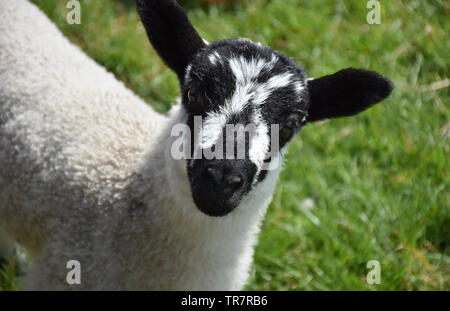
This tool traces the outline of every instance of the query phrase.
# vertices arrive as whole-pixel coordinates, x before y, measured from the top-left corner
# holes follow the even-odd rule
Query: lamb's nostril
[[[221,169],[213,167],[209,167],[208,169],[207,167],[207,171],[210,176],[217,184],[220,184],[222,181],[223,177],[223,173]]]
[[[240,188],[243,183],[243,181],[242,177],[237,174],[229,174],[231,175],[225,174],[225,173],[223,169],[219,167],[208,167],[206,170],[208,176],[213,180],[216,185],[220,186],[225,187],[229,190],[232,190]]]
[[[234,188],[238,188],[242,185],[243,181],[241,177],[236,175],[231,175],[226,178],[226,185]]]

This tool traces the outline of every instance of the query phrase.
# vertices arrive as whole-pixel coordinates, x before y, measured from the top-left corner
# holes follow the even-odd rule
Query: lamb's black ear
[[[163,60],[178,76],[181,81],[183,80],[185,69],[196,53],[206,46],[205,42],[201,38],[190,22],[183,8],[174,0],[136,0],[137,9],[148,36],[153,46]]]
[[[308,89],[310,96],[310,105],[308,121],[312,122],[324,119],[354,115],[385,99],[390,94],[393,89],[393,85],[390,80],[377,73],[372,71],[349,68],[337,72],[331,75],[324,76],[316,79],[308,80]]]

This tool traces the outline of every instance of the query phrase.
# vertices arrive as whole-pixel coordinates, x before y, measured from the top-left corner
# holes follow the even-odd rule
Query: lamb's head
[[[182,104],[186,114],[186,123],[190,129],[190,150],[186,165],[194,202],[201,211],[212,216],[225,216],[237,207],[245,196],[268,176],[271,170],[275,170],[281,165],[283,153],[292,137],[307,123],[329,118],[354,115],[387,97],[392,89],[391,81],[374,72],[349,68],[317,79],[307,79],[305,72],[293,60],[274,50],[246,39],[224,40],[209,44],[201,38],[190,23],[184,11],[175,0],[137,0],[137,7],[151,43],[168,66],[175,71],[180,81]]]

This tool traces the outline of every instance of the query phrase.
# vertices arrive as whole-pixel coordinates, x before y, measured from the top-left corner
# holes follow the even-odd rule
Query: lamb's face
[[[278,52],[245,39],[221,41],[211,44],[199,53],[187,67],[182,88],[183,95],[182,100],[189,116],[188,123],[191,130],[192,153],[187,165],[193,199],[200,210],[211,216],[224,216],[238,206],[242,199],[255,185],[264,180],[268,172],[281,164],[282,152],[292,137],[305,123],[309,102],[304,72],[289,59]]]
[[[326,76],[306,81],[303,71],[280,53],[247,40],[227,40],[209,44],[205,43],[191,24],[186,14],[176,0],[136,0],[137,8],[151,43],[163,60],[177,75],[181,84],[183,104],[188,112],[188,124],[191,130],[191,158],[187,164],[193,199],[201,211],[212,216],[224,216],[238,206],[245,195],[266,178],[269,170],[281,164],[282,151],[292,137],[305,123],[331,118],[355,115],[387,97],[393,89],[392,83],[386,78],[373,71],[348,68]],[[197,117],[202,117],[201,122],[195,122]],[[245,128],[234,127],[240,125]]]

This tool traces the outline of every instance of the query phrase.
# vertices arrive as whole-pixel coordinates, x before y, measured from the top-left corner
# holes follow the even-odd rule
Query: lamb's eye
[[[297,125],[295,121],[293,120],[289,120],[285,122],[283,127],[286,129],[293,130],[297,127]]]
[[[188,89],[187,92],[187,96],[189,103],[189,108],[194,112],[200,112],[203,110],[204,106],[204,100],[200,93],[192,89]]]
[[[295,130],[300,127],[300,123],[297,117],[289,117],[285,122],[281,124],[280,131],[280,135],[283,140],[287,140],[291,138]]]

